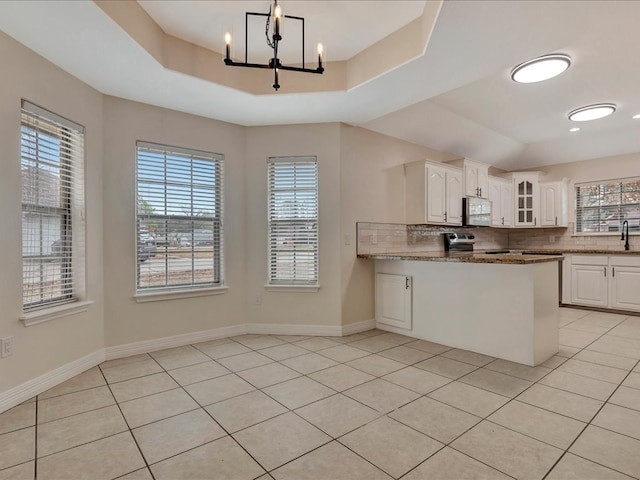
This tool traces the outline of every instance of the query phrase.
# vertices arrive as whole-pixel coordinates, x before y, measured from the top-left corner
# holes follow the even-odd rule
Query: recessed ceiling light
[[[578,127],[574,127],[569,130],[571,132],[575,132],[580,131],[580,128]]]
[[[640,119],[640,114],[637,114],[633,116],[632,115],[632,119]]]
[[[571,59],[568,55],[560,54],[549,54],[530,60],[519,65],[514,68],[511,73],[511,78],[518,83],[534,83],[552,78],[562,73],[570,67],[571,63]]]
[[[607,103],[603,103],[601,104],[597,104],[581,107],[570,112],[568,115],[569,120],[581,122],[582,121],[589,121],[599,119],[607,116],[615,112],[616,108],[615,104]]]

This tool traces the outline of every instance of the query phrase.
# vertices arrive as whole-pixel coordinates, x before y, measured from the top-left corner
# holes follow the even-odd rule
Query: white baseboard
[[[249,333],[254,334],[327,336],[344,336],[375,328],[375,320],[368,320],[341,326],[279,324],[244,324],[148,340],[104,348],[62,366],[0,394],[0,413],[5,411],[105,361],[164,349],[197,343]]]
[[[286,324],[268,324],[254,323],[252,324],[246,324],[248,334],[290,335],[326,336],[338,336],[342,335],[341,326],[308,325]]]
[[[164,349],[209,341],[227,337],[239,335],[247,333],[247,324],[238,325],[196,332],[181,334],[173,336],[141,341],[122,345],[105,348],[106,359],[110,360],[138,354],[151,352]]]
[[[350,335],[353,334],[369,330],[376,328],[376,323],[375,319],[369,319],[371,320],[366,320],[345,325],[341,327],[341,332],[342,336]]]
[[[104,349],[100,349],[90,354],[73,361],[37,377],[0,394],[0,412],[3,412],[30,399],[35,396],[99,364],[105,360],[105,353]]]

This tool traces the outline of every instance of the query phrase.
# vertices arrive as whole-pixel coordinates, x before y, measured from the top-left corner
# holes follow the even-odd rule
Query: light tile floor
[[[560,354],[534,368],[377,330],[340,338],[246,335],[108,361],[0,415],[0,480],[13,479],[139,479],[291,480],[460,479],[640,479],[640,318],[572,309],[561,309]]]

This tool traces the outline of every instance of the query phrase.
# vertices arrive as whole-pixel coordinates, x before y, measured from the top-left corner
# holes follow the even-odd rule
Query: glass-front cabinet
[[[539,193],[538,172],[534,173],[519,173],[513,175],[513,180],[515,207],[515,211],[514,226],[538,226],[539,198]]]

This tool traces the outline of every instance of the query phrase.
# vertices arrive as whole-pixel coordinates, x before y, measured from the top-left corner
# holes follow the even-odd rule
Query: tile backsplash
[[[619,233],[614,235],[600,236],[577,236],[573,234],[574,230],[574,224],[570,222],[568,227],[562,228],[520,229],[513,229],[509,230],[509,248],[514,249],[522,249],[529,248],[578,250],[597,249],[605,249],[613,251],[624,251],[624,241],[622,241]],[[631,235],[629,240],[630,246],[630,250],[640,250],[640,237]]]
[[[357,222],[357,254],[365,254],[442,251],[444,247],[442,234],[446,232],[473,233],[476,237],[475,248],[479,250],[502,248],[508,248],[508,231],[503,229],[450,227],[443,226]]]
[[[475,250],[481,250],[507,248],[512,249],[565,249],[569,250],[608,249],[615,251],[623,251],[624,242],[620,240],[620,236],[573,236],[573,223],[564,228],[507,229],[485,227],[475,228],[453,227],[425,225],[412,225],[384,223],[357,222],[357,254],[366,254],[443,251],[444,246],[442,232],[472,233],[476,236]],[[631,250],[640,250],[640,236],[631,236],[630,240]]]

